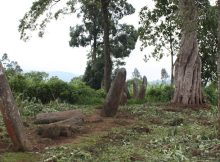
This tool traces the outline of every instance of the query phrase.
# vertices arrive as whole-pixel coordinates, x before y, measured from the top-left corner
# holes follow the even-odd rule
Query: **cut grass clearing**
[[[143,105],[133,105],[120,107],[118,114],[115,118],[111,119],[107,118],[103,119],[110,123],[108,129],[102,130],[95,127],[100,126],[100,123],[94,124],[94,132],[80,135],[81,137],[77,139],[77,137],[68,140],[68,144],[62,143],[58,145],[46,147],[44,150],[40,150],[38,154],[6,153],[2,154],[0,157],[0,161],[7,162],[26,162],[25,160],[30,160],[30,162],[40,161],[45,162],[122,162],[120,161],[158,162],[201,161],[216,162],[220,161],[220,140],[216,138],[217,132],[217,115],[215,109],[195,111],[193,110],[187,109],[176,111],[166,111],[170,110],[170,106],[160,105]],[[17,157],[11,160],[10,157]]]

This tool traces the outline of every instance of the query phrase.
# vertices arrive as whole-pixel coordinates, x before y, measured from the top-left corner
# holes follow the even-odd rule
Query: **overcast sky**
[[[34,35],[28,42],[24,42],[18,38],[20,37],[18,30],[19,20],[23,17],[24,13],[28,11],[33,1],[34,0],[1,0],[0,9],[0,18],[1,22],[0,29],[0,57],[3,53],[7,53],[10,59],[10,60],[17,61],[24,71],[47,71],[45,72],[54,71],[58,71],[69,72],[78,75],[83,75],[86,66],[88,49],[82,48],[75,48],[69,47],[69,27],[77,24],[78,20],[72,16],[66,17],[63,19],[52,23],[46,28],[46,32],[43,38],[39,38]],[[140,48],[140,42],[138,42],[135,50],[131,53],[130,57],[125,59],[126,60],[126,64],[125,68],[127,68],[128,78],[130,78],[135,67],[138,68],[139,72],[143,75],[147,76],[148,80],[155,80],[160,79],[160,72],[162,68],[166,68],[169,74],[170,72],[170,57],[165,57],[162,61],[158,62],[152,59],[146,63],[143,61],[144,55],[150,53],[152,49],[147,49],[141,53]],[[139,19],[138,17],[138,13],[141,7],[147,4],[153,6],[151,0],[128,0],[136,9],[136,13],[129,17],[125,18],[125,22],[135,25],[137,28]]]

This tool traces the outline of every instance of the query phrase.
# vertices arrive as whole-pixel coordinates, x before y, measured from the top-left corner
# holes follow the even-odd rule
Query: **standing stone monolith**
[[[147,84],[147,79],[145,75],[143,78],[142,85],[140,86],[139,95],[138,93],[138,98],[139,100],[143,100],[145,96],[146,92]]]
[[[138,97],[139,91],[137,79],[134,79],[133,82],[133,96],[136,100]]]
[[[120,102],[123,91],[124,93],[124,89],[126,78],[126,72],[125,68],[120,68],[122,69],[119,69],[113,82],[111,85],[110,89],[105,100],[104,106],[101,113],[102,116],[110,117],[114,117],[112,116],[116,115]]]
[[[127,104],[127,100],[128,98],[126,93],[124,92],[122,92],[120,101],[120,105],[126,105]]]
[[[11,139],[13,144],[14,144],[16,150],[26,151],[31,150],[31,147],[27,138],[21,118],[19,111],[17,107],[10,88],[4,72],[4,71],[1,61],[0,64],[0,108],[7,131],[8,134]]]
[[[127,83],[125,83],[124,90],[125,94],[126,92],[127,98],[128,99],[132,98],[131,97],[128,87]]]

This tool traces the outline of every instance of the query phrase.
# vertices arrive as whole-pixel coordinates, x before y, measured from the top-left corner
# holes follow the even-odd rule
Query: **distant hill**
[[[51,72],[47,72],[49,75],[49,77],[56,76],[60,79],[64,81],[69,82],[72,78],[78,76],[72,73],[59,71],[53,71]]]
[[[150,84],[154,85],[161,84],[163,82],[160,80],[152,80],[154,81],[149,81]],[[167,79],[166,84],[170,84],[171,82],[172,81],[168,80]]]

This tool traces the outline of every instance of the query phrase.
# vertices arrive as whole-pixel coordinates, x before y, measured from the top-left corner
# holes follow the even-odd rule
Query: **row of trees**
[[[70,29],[70,38],[69,45],[72,47],[84,47],[89,46],[91,50],[88,56],[88,61],[83,80],[93,88],[98,89],[100,88],[103,80],[106,92],[108,91],[111,83],[112,70],[114,65],[117,67],[124,65],[123,58],[128,56],[135,47],[138,35],[137,31],[133,25],[123,24],[119,22],[123,17],[134,13],[135,11],[134,7],[125,0],[103,0],[99,1],[97,0],[93,1],[87,0],[71,0],[67,1],[66,6],[63,8],[53,12],[51,9],[55,4],[59,5],[60,0],[57,1],[49,0],[44,1],[40,0],[33,3],[31,10],[27,12],[21,21],[19,28],[20,33],[23,40],[29,39],[28,31],[39,30],[40,36],[43,35],[46,24],[53,18],[57,19],[60,14],[65,14],[69,13],[76,14],[80,19],[81,17],[83,23],[81,25],[75,24]],[[38,25],[41,17],[45,17],[45,19]],[[79,9],[74,8],[78,5],[80,5]]]
[[[161,59],[164,55],[165,51],[171,55],[171,83],[174,83],[174,72],[176,89],[180,89],[178,93],[174,97],[177,103],[182,103],[183,96],[190,96],[191,89],[200,89],[200,90],[195,90],[194,95],[185,99],[184,104],[200,104],[204,103],[201,91],[201,85],[194,85],[201,82],[200,76],[192,78],[195,73],[202,76],[202,80],[205,85],[209,81],[216,80],[216,66],[214,56],[216,56],[217,28],[216,14],[215,8],[211,6],[208,0],[200,0],[196,1],[196,6],[190,8],[186,8],[195,12],[191,27],[187,27],[189,20],[185,19],[189,16],[186,11],[181,11],[184,7],[178,7],[178,1],[174,0],[155,0],[155,9],[151,10],[144,6],[140,13],[140,22],[141,26],[139,30],[140,39],[143,43],[141,48],[154,45],[155,49],[151,56]],[[82,18],[83,24],[74,26],[70,28],[70,46],[74,47],[83,46],[91,46],[91,50],[87,67],[85,72],[84,79],[87,84],[96,89],[100,88],[103,81],[107,93],[110,86],[113,63],[111,58],[121,58],[116,60],[116,65],[123,65],[121,59],[129,55],[132,49],[134,49],[137,38],[137,32],[132,25],[119,24],[119,20],[125,16],[134,13],[134,9],[131,4],[128,4],[126,0],[114,1],[113,0],[99,1],[76,0],[74,1],[68,1],[65,8],[53,12],[56,19],[60,14],[72,13],[78,13]],[[179,49],[179,43],[184,42],[183,38],[183,34],[189,32],[185,28],[195,31],[195,39],[199,38],[196,49],[202,57],[202,62],[204,66],[197,65],[198,69],[202,68],[202,75],[200,70],[196,72],[192,70],[193,74],[189,74],[192,79],[187,80],[181,79],[176,75],[185,75],[185,68],[182,72],[178,72],[179,63],[184,69],[187,63],[183,63],[187,56],[183,58],[178,55],[175,65],[175,73],[174,70],[174,57]],[[46,24],[53,18],[53,14],[51,8],[60,1],[42,1],[40,0],[33,3],[31,10],[27,12],[21,22],[19,29],[22,39],[26,39],[28,30],[35,30],[39,29],[42,34]],[[38,25],[39,18],[46,16],[45,21]],[[195,64],[193,61],[188,69],[192,69]],[[80,9],[75,9],[76,4],[80,4]],[[190,87],[188,83],[194,80]],[[196,60],[196,63],[199,64],[200,60]],[[49,6],[50,10],[46,10]],[[179,79],[181,83],[177,83]],[[190,52],[188,55],[191,56]],[[187,85],[182,85],[183,83]]]

